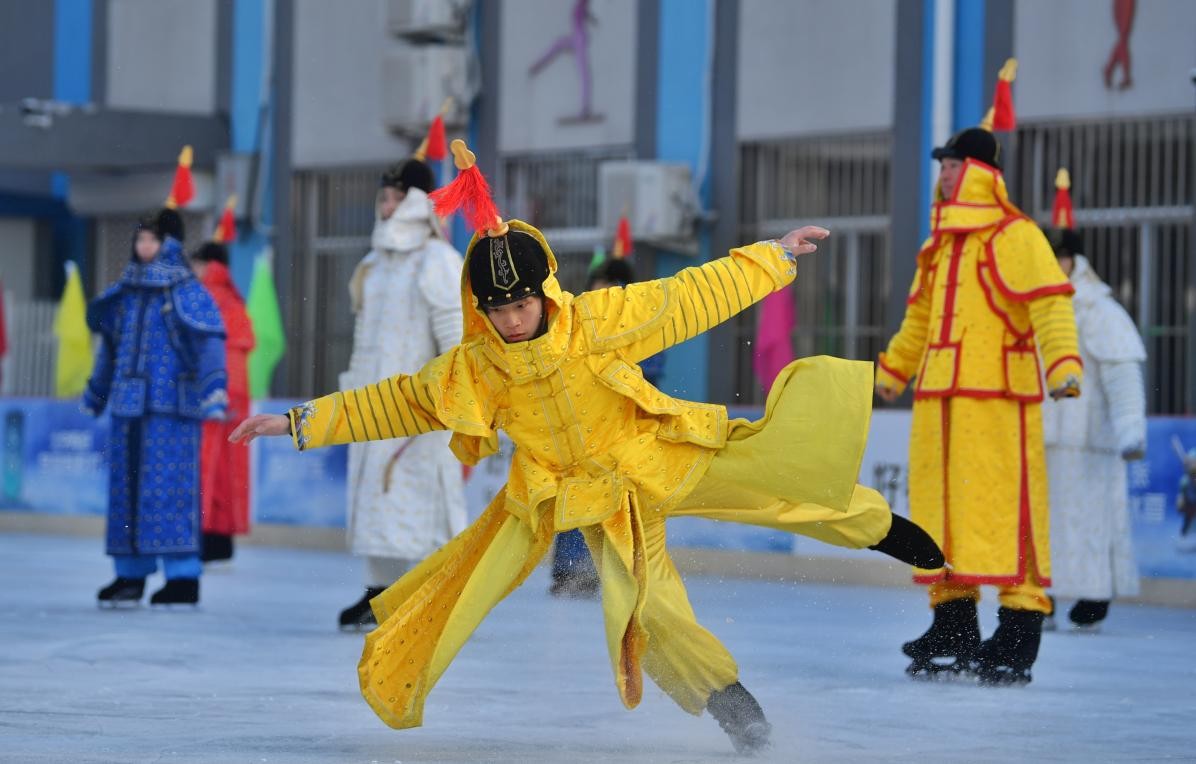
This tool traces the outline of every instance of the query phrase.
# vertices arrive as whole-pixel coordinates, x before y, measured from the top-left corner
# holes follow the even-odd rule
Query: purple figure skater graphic
[[[571,31],[555,40],[546,52],[529,67],[529,76],[534,77],[562,53],[572,53],[577,66],[581,88],[581,103],[579,112],[575,115],[561,118],[559,122],[566,123],[591,122],[601,120],[602,116],[594,113],[592,107],[592,78],[589,57],[589,43],[587,22],[597,23],[597,19],[591,15],[589,10],[590,0],[576,0],[571,13]]]

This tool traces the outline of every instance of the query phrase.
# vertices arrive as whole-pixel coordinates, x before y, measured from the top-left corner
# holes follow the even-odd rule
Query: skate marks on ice
[[[0,762],[335,762],[726,762],[738,760],[714,719],[684,714],[649,683],[640,709],[623,711],[614,691],[597,603],[550,599],[546,574],[538,574],[492,613],[428,699],[424,728],[397,733],[381,724],[358,696],[356,670],[362,638],[336,630],[336,613],[360,587],[360,562],[346,555],[248,547],[239,551],[235,572],[204,578],[202,606],[197,611],[97,610],[93,594],[112,574],[98,540],[40,536],[0,535],[0,580],[23,582],[0,592]],[[1196,642],[1196,612],[1115,605],[1101,634],[1086,639],[1063,633],[1045,635],[1032,686],[1020,690],[909,681],[899,644],[923,632],[931,618],[921,591],[693,578],[688,584],[700,621],[726,642],[739,661],[742,682],[759,700],[773,728],[773,747],[756,762],[1019,761],[1032,749],[1036,761],[1176,760],[1190,755],[1190,720],[1196,717],[1196,674],[1189,647]],[[995,604],[981,605],[981,626],[986,637],[995,626]]]

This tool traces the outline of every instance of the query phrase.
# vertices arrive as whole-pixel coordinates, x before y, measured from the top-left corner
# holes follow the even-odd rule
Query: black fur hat
[[[1075,231],[1071,229],[1052,229],[1048,234],[1048,239],[1057,257],[1075,256],[1083,253],[1084,247],[1081,236]]]
[[[424,162],[414,158],[410,158],[401,163],[393,165],[383,173],[380,183],[380,187],[393,187],[404,193],[411,188],[418,188],[429,194],[435,189],[435,177],[430,167]]]
[[[963,160],[970,158],[977,160],[997,169],[1001,169],[1000,158],[1000,144],[992,133],[981,128],[973,127],[961,131],[950,138],[944,146],[935,148],[931,155],[934,160],[952,159]]]
[[[181,243],[185,241],[185,230],[182,216],[177,210],[168,207],[160,210],[156,217],[155,227],[160,238],[164,239],[169,236]]]
[[[228,249],[222,244],[215,242],[207,242],[191,255],[191,259],[206,262],[218,262],[227,266],[229,263],[229,258]]]
[[[625,286],[636,281],[633,269],[626,259],[613,258],[605,261],[589,273],[588,283],[592,286],[595,281],[602,280],[616,285]]]
[[[497,307],[533,296],[543,296],[543,284],[549,275],[547,255],[535,237],[525,232],[512,229],[499,237],[480,236],[468,252],[468,265],[471,288],[480,308]]]

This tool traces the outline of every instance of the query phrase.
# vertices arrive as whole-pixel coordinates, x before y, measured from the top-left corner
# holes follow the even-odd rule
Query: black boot
[[[163,588],[153,594],[150,601],[150,605],[172,605],[179,604],[196,605],[199,600],[199,580],[194,578],[178,578],[168,580]]]
[[[145,578],[131,578],[117,577],[113,582],[100,590],[97,595],[97,604],[102,607],[118,607],[124,605],[138,605],[144,593]]]
[[[943,553],[931,537],[919,526],[902,516],[893,513],[891,527],[887,535],[880,542],[868,548],[886,554],[914,567],[931,570],[943,567],[945,560]]]
[[[552,596],[560,598],[594,600],[599,596],[601,588],[599,578],[595,572],[590,570],[578,570],[574,568],[558,574],[554,571],[549,591]]]
[[[730,739],[737,753],[744,755],[754,754],[768,747],[771,726],[767,721],[757,700],[737,681],[722,690],[713,692],[708,700],[707,709]]]
[[[233,555],[233,543],[232,536],[224,534],[204,533],[202,539],[201,562],[208,562],[230,560]]]
[[[1038,655],[1044,617],[1044,613],[1001,607],[998,612],[999,625],[990,639],[984,641],[977,652],[974,664],[974,671],[982,684],[993,686],[1024,685],[1033,681],[1030,670]]]
[[[1099,631],[1099,625],[1107,616],[1110,603],[1108,600],[1078,600],[1069,612],[1069,618],[1077,630],[1093,632]]]
[[[969,598],[961,598],[935,606],[932,626],[920,637],[902,645],[902,651],[913,660],[905,671],[909,676],[919,679],[936,678],[939,674],[958,675],[969,669],[976,651],[980,644],[980,632],[975,601]]]
[[[358,631],[369,630],[378,625],[369,602],[385,590],[381,587],[366,587],[364,596],[357,602],[339,614],[339,629],[347,631]]]

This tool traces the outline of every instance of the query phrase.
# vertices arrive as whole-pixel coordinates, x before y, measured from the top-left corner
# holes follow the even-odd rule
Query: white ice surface
[[[691,717],[649,684],[640,708],[625,712],[614,691],[596,603],[550,599],[542,571],[492,613],[428,699],[424,728],[397,732],[384,726],[359,697],[355,670],[362,638],[334,630],[336,613],[359,596],[360,564],[348,555],[250,547],[239,549],[233,568],[206,575],[198,611],[101,611],[94,605],[94,591],[113,577],[96,539],[0,534],[0,760],[15,762],[570,762],[716,762],[736,759],[724,735],[710,717]],[[740,662],[742,682],[756,694],[774,727],[774,747],[764,760],[790,762],[1191,761],[1196,754],[1196,611],[1116,605],[1101,635],[1046,634],[1033,685],[1023,689],[989,689],[957,684],[918,684],[905,679],[898,645],[922,632],[930,620],[921,591],[693,578],[688,584],[699,618],[726,643]],[[982,608],[984,632],[992,631],[995,607],[990,596]]]

